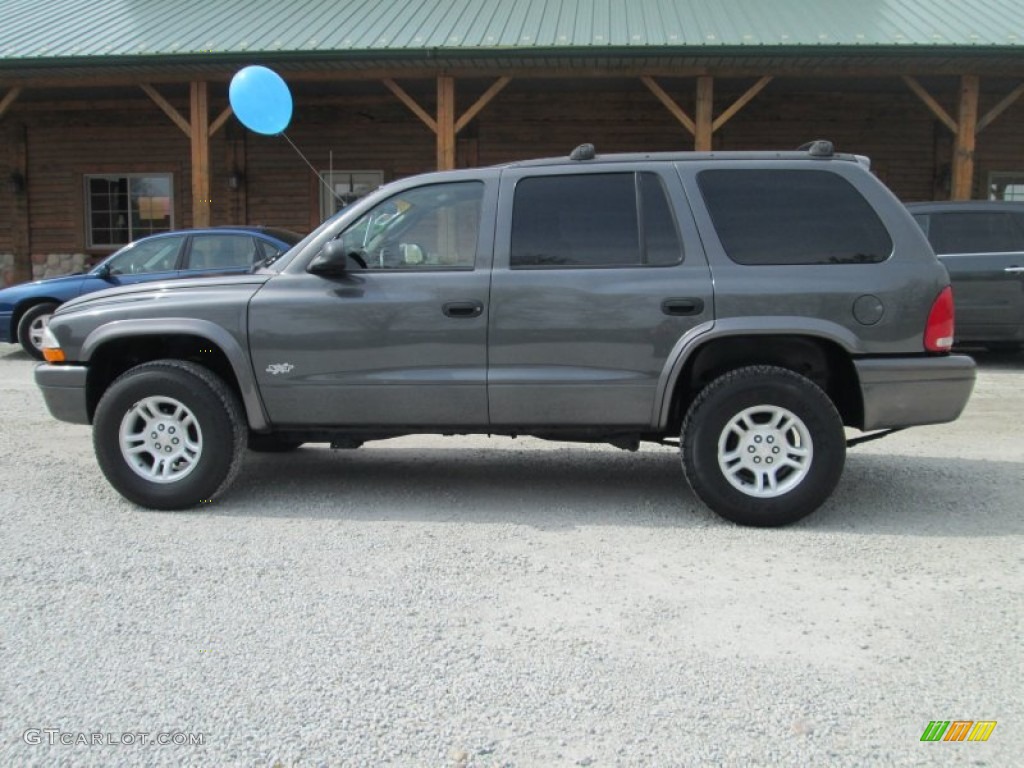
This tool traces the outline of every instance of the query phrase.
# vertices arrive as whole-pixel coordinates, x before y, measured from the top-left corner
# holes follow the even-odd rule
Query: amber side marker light
[[[45,360],[50,363],[65,362],[66,360],[65,354],[63,350],[58,348],[44,348],[42,351]]]

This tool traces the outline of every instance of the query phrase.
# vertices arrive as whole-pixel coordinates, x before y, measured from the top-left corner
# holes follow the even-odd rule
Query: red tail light
[[[954,336],[954,302],[952,288],[948,286],[943,289],[935,300],[929,314],[924,336],[924,345],[926,350],[932,352],[948,352],[952,345]]]

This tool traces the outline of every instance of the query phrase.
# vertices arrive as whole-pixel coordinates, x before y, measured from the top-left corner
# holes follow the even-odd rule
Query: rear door
[[[926,231],[936,253],[949,271],[955,298],[957,339],[961,342],[1024,341],[1024,215],[1012,212],[988,211],[930,212]]]
[[[619,166],[514,168],[503,171],[491,291],[488,384],[491,425],[506,427],[613,425],[643,428],[655,423],[655,403],[660,376],[682,334],[713,317],[711,278],[674,168],[653,162]]]

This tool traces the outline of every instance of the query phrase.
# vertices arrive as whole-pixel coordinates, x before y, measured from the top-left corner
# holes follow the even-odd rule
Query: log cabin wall
[[[192,226],[190,139],[142,94],[128,106],[90,109],[75,101],[63,109],[59,100],[34,105],[24,98],[12,106],[3,124],[6,152],[12,152],[12,136],[24,127],[32,257],[37,276],[54,269],[50,256],[84,253],[94,260],[110,251],[86,248],[84,174],[157,172],[174,174],[174,227]],[[831,90],[835,85],[824,79],[819,87],[787,86],[782,78],[768,87],[712,136],[715,150],[791,149],[813,138],[829,138],[843,151],[869,155],[876,173],[904,201],[947,197],[953,136],[913,94],[896,86],[885,92]],[[601,152],[689,150],[694,139],[637,78],[513,80],[458,136],[459,165],[485,165],[541,156],[566,155],[577,143],[593,142]],[[385,181],[435,169],[435,135],[378,82],[356,86],[304,84],[297,92],[295,116],[287,133],[318,170],[327,170],[331,151],[335,170],[382,171]],[[212,224],[244,223],[276,225],[307,233],[320,221],[320,183],[284,139],[250,133],[233,118],[210,139]],[[973,197],[985,198],[989,172],[1024,172],[1024,146],[1018,128],[1024,118],[1023,98],[979,134]],[[7,183],[0,186],[0,270],[5,255],[17,251],[12,216],[17,199]],[[694,110],[694,78],[659,78],[659,83],[690,115]],[[750,82],[716,79],[715,114],[720,114]],[[457,115],[465,110],[487,86],[489,81],[456,80]],[[404,83],[428,113],[435,109],[431,80]],[[226,87],[211,89],[211,117],[226,106]],[[982,93],[982,112],[1005,92]],[[186,116],[189,104],[179,93],[171,102]],[[231,174],[240,174],[239,189],[228,187]],[[952,92],[941,95],[952,105]]]

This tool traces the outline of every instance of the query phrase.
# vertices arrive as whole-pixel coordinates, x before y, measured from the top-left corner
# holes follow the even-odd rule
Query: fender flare
[[[776,336],[809,337],[833,343],[852,357],[859,353],[860,342],[850,330],[833,323],[819,321],[804,317],[756,317],[734,318],[706,322],[693,327],[681,336],[668,356],[657,386],[653,418],[654,427],[663,430],[668,423],[674,394],[684,367],[698,350],[710,343],[722,339],[740,336]]]
[[[91,331],[83,343],[79,357],[80,362],[87,363],[98,348],[104,344],[117,339],[174,334],[192,335],[207,338],[225,354],[237,380],[250,428],[257,430],[268,429],[269,422],[262,403],[248,356],[236,339],[222,327],[209,321],[191,318],[173,318],[167,318],[111,321]]]

